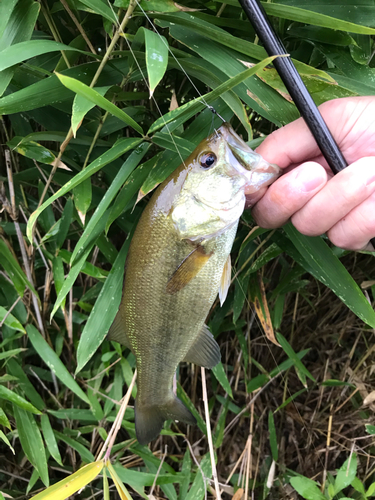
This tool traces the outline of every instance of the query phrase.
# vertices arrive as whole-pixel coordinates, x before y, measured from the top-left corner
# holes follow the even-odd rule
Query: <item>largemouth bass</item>
[[[128,347],[135,354],[138,373],[135,413],[136,437],[144,445],[159,435],[165,420],[172,419],[191,424],[195,424],[195,418],[172,391],[173,378],[179,363],[184,360],[210,369],[220,361],[220,349],[204,322],[219,291],[221,304],[225,300],[231,277],[230,253],[235,236],[239,219],[245,207],[245,195],[273,182],[279,176],[280,168],[268,163],[259,155],[253,152],[226,122],[207,139],[202,141],[190,156],[157,189],[144,210],[134,234],[127,257],[122,300],[116,317],[109,333],[109,338]]]

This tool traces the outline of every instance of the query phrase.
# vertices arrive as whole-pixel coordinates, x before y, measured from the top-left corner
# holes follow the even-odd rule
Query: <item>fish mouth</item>
[[[238,172],[247,179],[244,189],[246,194],[250,194],[256,191],[262,187],[267,186],[276,180],[281,175],[282,169],[275,164],[269,163],[260,155],[252,150],[233,130],[229,124],[225,123],[219,129],[227,143],[230,150],[237,162],[233,162],[232,165]]]

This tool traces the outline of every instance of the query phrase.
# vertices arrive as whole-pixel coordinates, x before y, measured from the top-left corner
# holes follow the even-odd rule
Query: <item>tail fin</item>
[[[181,421],[192,425],[196,424],[196,419],[191,413],[177,397],[174,396],[165,403],[161,405],[148,406],[139,404],[136,400],[135,407],[135,426],[137,439],[140,444],[145,445],[157,437],[161,431],[165,420],[171,419]]]

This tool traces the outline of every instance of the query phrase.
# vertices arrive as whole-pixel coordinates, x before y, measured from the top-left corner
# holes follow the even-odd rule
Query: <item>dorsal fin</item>
[[[174,294],[182,289],[197,275],[200,270],[207,262],[213,253],[207,254],[202,246],[199,245],[185,258],[175,271],[169,280],[166,287],[166,292],[170,294]]]

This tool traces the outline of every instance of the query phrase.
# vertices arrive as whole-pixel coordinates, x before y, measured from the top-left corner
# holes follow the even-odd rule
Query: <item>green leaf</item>
[[[334,485],[335,495],[351,484],[354,479],[356,475],[357,469],[357,458],[356,454],[351,454],[338,471],[335,481]]]
[[[26,333],[26,332],[21,323],[10,313],[4,307],[0,306],[0,323],[7,325],[10,328],[17,331],[22,331],[20,332]]]
[[[214,366],[211,370],[215,377],[228,395],[233,399],[233,395],[232,390],[230,385],[222,363],[221,362]]]
[[[6,2],[1,2],[0,5],[0,40],[2,37],[5,29],[8,23],[11,16],[13,10],[18,0],[9,0]]]
[[[144,33],[146,49],[146,62],[149,84],[150,97],[152,96],[156,87],[163,77],[166,71],[168,63],[168,50],[169,48],[167,40],[162,36],[148,29],[144,29]]]
[[[57,199],[65,194],[109,163],[113,161],[129,150],[135,148],[141,141],[141,139],[127,138],[119,140],[110,150],[102,155],[69,181],[52,196],[47,200],[34,212],[30,216],[27,227],[27,235],[30,241],[31,241],[33,227],[40,213]],[[0,253],[1,251],[1,245],[0,247]]]
[[[85,216],[90,207],[92,200],[92,189],[91,178],[86,179],[73,189],[73,193],[74,203],[81,220],[84,225]]]
[[[149,147],[149,143],[142,143],[134,150],[123,164],[116,176],[102,198],[98,206],[86,227],[84,232],[74,249],[71,261],[73,264],[77,258],[79,258],[81,253],[85,250],[87,242],[90,241],[91,235],[93,233],[94,229],[103,218],[104,213],[124,183],[131,173],[136,167],[146,153]]]
[[[38,391],[37,391],[28,378],[24,370],[18,362],[14,359],[9,359],[7,362],[7,369],[8,373],[17,378],[18,386],[23,392],[34,406],[39,410],[43,410],[46,406]]]
[[[44,444],[41,435],[40,431],[33,416],[29,413],[14,405],[13,408],[16,421],[17,429],[22,448],[31,464],[33,465],[38,472],[44,484],[48,487],[49,481],[47,463]]]
[[[300,254],[300,256],[294,254],[292,257],[317,279],[330,288],[344,303],[349,308],[361,319],[375,329],[375,312],[360,289],[344,266],[321,237],[307,237],[299,233],[289,222],[283,229],[289,237],[293,244]]]
[[[56,240],[56,245],[59,250],[64,243],[69,230],[70,225],[72,220],[73,210],[73,202],[70,196],[66,201],[65,205],[60,221],[59,231]]]
[[[106,3],[101,0],[80,0],[81,3],[87,6],[90,10],[99,15],[102,16],[110,21],[116,25],[117,23],[118,25],[118,20],[114,12]]]
[[[15,454],[14,448],[11,445],[8,439],[4,433],[0,429],[0,439],[5,442],[7,446],[11,449],[12,453]]]
[[[8,419],[3,409],[0,406],[0,425],[1,425],[8,428],[9,429],[11,429],[11,427]]]
[[[345,21],[319,13],[293,6],[265,2],[261,2],[267,14],[281,18],[318,26],[325,27],[332,29],[355,33],[366,34],[375,34],[375,29],[363,26],[350,22]]]
[[[55,289],[58,297],[62,289],[64,282],[64,272],[63,259],[59,256],[52,258],[52,267]],[[65,308],[65,298],[64,298],[61,303],[60,307],[63,309]]]
[[[60,453],[57,444],[56,439],[47,414],[41,415],[41,427],[46,444],[49,452],[59,465],[63,465]]]
[[[201,500],[205,497],[207,486],[206,482],[206,478],[210,478],[212,473],[211,468],[211,463],[209,454],[206,454],[203,458],[200,464],[200,469],[196,471],[196,476],[192,485],[185,499],[186,500]],[[203,473],[204,479],[202,476]]]
[[[28,287],[38,298],[38,295],[34,288],[31,284],[27,279],[24,273],[10,250],[4,241],[0,238],[0,264],[6,272],[14,285],[15,288],[20,296],[23,297],[25,287]]]
[[[88,463],[94,462],[95,459],[91,452],[82,444],[76,440],[70,437],[55,430],[54,429],[54,433],[56,437],[56,438],[64,442],[69,446],[71,447],[79,453],[83,461],[87,462]]]
[[[90,101],[104,109],[124,122],[133,128],[143,136],[143,130],[132,118],[114,104],[105,98],[97,91],[76,79],[64,75],[57,72],[57,76],[63,85],[77,94],[81,95]]]
[[[369,487],[365,494],[366,498],[367,497],[375,496],[375,482],[373,482]],[[363,488],[363,485],[362,486]]]
[[[20,43],[30,39],[36,22],[38,17],[40,7],[39,3],[28,0],[20,0],[14,7],[3,31],[0,35],[0,51],[4,50],[11,45]],[[3,94],[13,77],[15,69],[14,67],[10,67],[0,72],[0,96]],[[9,2],[1,2],[1,4],[6,4]],[[10,9],[13,3],[11,0]]]
[[[71,124],[74,136],[76,138],[76,133],[81,123],[85,116],[95,105],[92,101],[83,96],[84,95],[77,94],[74,99],[73,103],[72,112]],[[102,96],[104,96],[111,86],[107,86],[103,87],[96,87],[95,90]]]
[[[300,476],[290,478],[290,483],[295,490],[306,500],[326,500],[326,498],[320,490],[317,484],[313,481],[305,477]]]
[[[81,399],[88,404],[90,403],[86,395],[73,378],[55,352],[47,343],[38,331],[33,325],[28,325],[26,328],[29,338],[35,350],[41,358],[55,375],[60,379],[62,383]]]
[[[277,437],[274,419],[272,411],[269,411],[268,418],[268,425],[270,436],[270,442],[272,457],[275,462],[279,461],[278,460],[278,450]]]
[[[0,386],[0,399],[4,399],[11,402],[15,405],[26,411],[36,414],[41,414],[41,412],[30,403],[27,401],[25,399],[9,389],[1,385]]]
[[[207,433],[206,423],[197,410],[187,394],[179,383],[177,383],[177,395],[178,397],[185,405],[190,411],[196,419],[197,420],[197,424],[202,433],[206,435]]]
[[[0,71],[33,57],[50,52],[67,50],[74,51],[83,52],[76,48],[50,40],[30,40],[22,42],[10,46],[0,52]],[[91,54],[87,52],[84,52],[87,56]]]
[[[125,262],[131,239],[132,238],[128,237],[119,253],[107,279],[92,310],[88,320],[83,330],[77,350],[77,366],[76,373],[78,373],[86,364],[103,341],[114,319],[120,305],[122,290]]]
[[[180,483],[179,494],[179,500],[185,500],[188,490],[190,483],[190,474],[191,466],[192,462],[189,449],[187,449],[184,455],[183,462],[182,460],[181,474],[186,478]]]
[[[186,120],[201,110],[205,108],[206,104],[204,102],[208,104],[214,101],[224,93],[229,90],[235,87],[242,82],[248,79],[258,71],[268,65],[276,57],[274,56],[268,58],[248,69],[239,73],[217,87],[212,91],[187,103],[157,119],[149,129],[148,134],[154,132],[163,126],[183,115]]]
[[[305,375],[309,378],[314,382],[316,382],[314,377],[312,375],[306,368],[301,361],[298,356],[293,349],[286,339],[279,333],[276,333],[276,337],[282,348],[294,365],[301,373]]]
[[[370,434],[375,434],[375,426],[370,424],[365,424],[366,432]]]

